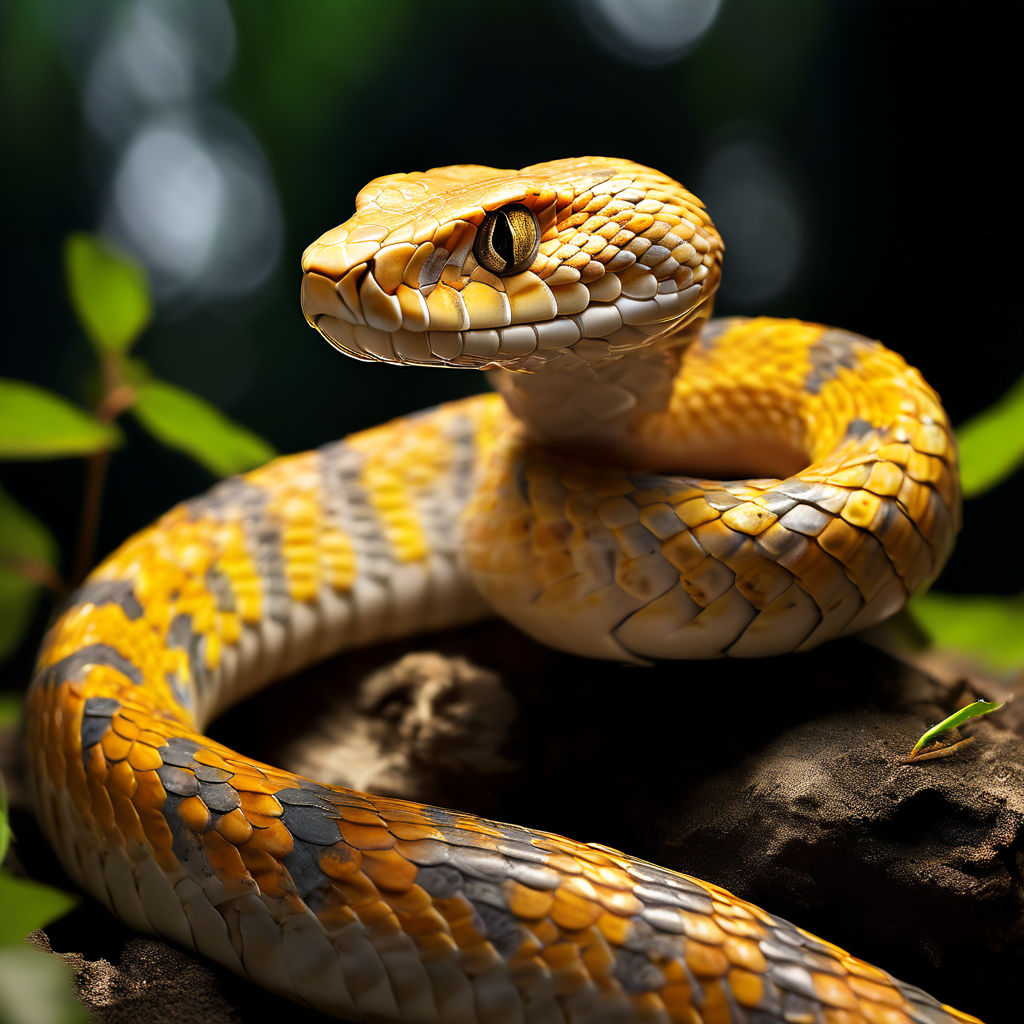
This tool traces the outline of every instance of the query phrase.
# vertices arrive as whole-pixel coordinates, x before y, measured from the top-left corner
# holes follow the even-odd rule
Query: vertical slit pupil
[[[492,232],[491,244],[494,251],[505,263],[506,268],[514,263],[514,240],[509,220],[505,214],[499,213],[495,220]]]

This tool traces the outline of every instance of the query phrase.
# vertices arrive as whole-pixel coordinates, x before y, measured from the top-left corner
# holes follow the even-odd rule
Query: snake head
[[[359,359],[423,365],[531,370],[567,349],[588,361],[600,361],[642,347],[708,313],[720,273],[722,241],[700,201],[677,182],[655,170],[622,159],[585,157],[535,164],[517,172],[470,164],[379,177],[358,192],[355,215],[311,244],[303,255],[302,305],[307,321],[340,350]]]

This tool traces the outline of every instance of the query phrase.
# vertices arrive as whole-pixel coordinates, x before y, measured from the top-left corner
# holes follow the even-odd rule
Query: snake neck
[[[570,349],[545,361],[543,369],[533,372],[498,370],[488,374],[493,386],[502,395],[511,413],[521,422],[529,439],[578,457],[615,461],[630,465],[667,469],[674,460],[673,453],[660,448],[649,429],[637,429],[669,416],[675,383],[685,351],[699,336],[704,318],[650,346],[592,360]]]

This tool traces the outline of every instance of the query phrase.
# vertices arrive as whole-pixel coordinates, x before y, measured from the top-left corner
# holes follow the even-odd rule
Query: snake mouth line
[[[651,339],[695,317],[704,305],[703,284],[694,284],[684,289],[641,299],[622,296],[612,302],[593,304],[575,316],[558,316],[545,321],[485,329],[458,331],[383,331],[355,319],[340,302],[328,313],[307,305],[306,313],[315,327],[334,347],[357,359],[417,365],[488,368],[498,365],[509,365],[539,353],[570,350],[588,358],[603,358],[648,344]]]

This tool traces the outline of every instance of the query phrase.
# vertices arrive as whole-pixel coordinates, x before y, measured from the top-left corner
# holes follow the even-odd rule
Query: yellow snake
[[[899,1024],[976,1020],[711,884],[596,846],[452,811],[319,784],[246,758],[202,734],[211,717],[252,690],[340,649],[465,622],[492,608],[540,640],[579,654],[626,661],[763,655],[806,648],[883,620],[941,569],[960,523],[953,433],[933,390],[896,354],[856,334],[791,320],[709,320],[723,245],[701,202],[668,176],[620,158],[575,158],[510,170],[465,165],[375,179],[357,195],[355,215],[310,246],[302,259],[305,318],[337,347],[363,360],[491,369],[497,390],[351,436],[320,450],[283,458],[176,507],[105,559],[72,598],[47,635],[27,701],[28,766],[41,825],[71,877],[131,926],[175,941],[305,1005],[353,1020],[501,1024],[575,1022],[813,1022]]]

